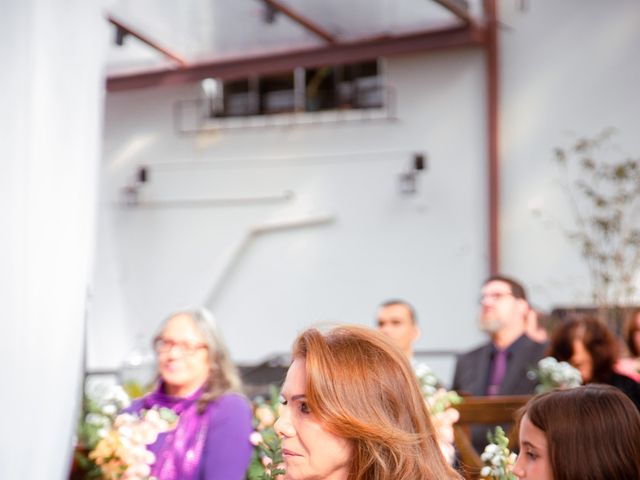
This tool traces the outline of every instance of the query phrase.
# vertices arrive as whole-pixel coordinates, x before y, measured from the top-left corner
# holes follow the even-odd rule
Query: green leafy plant
[[[276,480],[279,476],[284,474],[281,441],[274,429],[274,425],[279,415],[280,401],[280,393],[278,389],[272,386],[268,398],[258,397],[253,401],[253,415],[254,431],[251,435],[251,443],[255,446],[246,476],[246,480]]]
[[[595,136],[578,138],[571,146],[554,148],[554,158],[563,173],[563,186],[567,194],[575,222],[574,227],[564,230],[568,238],[579,246],[580,252],[588,267],[592,289],[592,299],[602,312],[612,306],[621,306],[629,303],[635,292],[635,282],[640,264],[640,159],[622,155],[612,142],[616,129],[607,128]]]

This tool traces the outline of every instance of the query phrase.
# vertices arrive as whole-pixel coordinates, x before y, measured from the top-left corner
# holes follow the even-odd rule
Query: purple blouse
[[[132,413],[155,406],[170,408],[179,415],[178,426],[174,430],[159,435],[158,440],[148,447],[156,456],[156,461],[152,467],[152,474],[160,480],[243,480],[250,460],[253,448],[248,439],[252,431],[252,416],[250,404],[243,396],[232,393],[224,394],[209,404],[206,410],[201,414],[196,413],[197,401],[201,394],[201,389],[187,398],[173,397],[163,393],[160,385],[157,390],[134,402],[126,411]]]

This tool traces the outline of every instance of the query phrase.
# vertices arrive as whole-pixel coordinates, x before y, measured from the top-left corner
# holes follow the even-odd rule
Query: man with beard
[[[452,388],[462,394],[468,394],[476,396],[513,395],[533,394],[537,383],[526,375],[529,370],[536,367],[538,362],[544,355],[546,344],[534,342],[526,334],[526,319],[530,309],[524,289],[520,283],[508,277],[495,275],[486,280],[481,290],[480,328],[491,336],[489,342],[458,357],[455,370]],[[473,429],[472,436],[474,447],[481,452],[487,442],[485,429]]]

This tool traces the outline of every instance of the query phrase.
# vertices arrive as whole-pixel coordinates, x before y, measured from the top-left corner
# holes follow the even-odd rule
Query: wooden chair
[[[514,424],[516,411],[527,403],[531,396],[527,395],[518,395],[520,396],[464,397],[463,402],[455,407],[460,414],[460,419],[454,426],[455,445],[457,450],[461,473],[466,480],[476,480],[480,478],[480,471],[484,465],[471,442],[470,425],[486,425],[489,429],[498,424],[510,427]],[[510,436],[510,450],[518,443]]]

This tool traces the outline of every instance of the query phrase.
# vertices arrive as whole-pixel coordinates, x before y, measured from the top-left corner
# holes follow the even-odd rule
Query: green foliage
[[[245,480],[275,480],[277,476],[286,473],[282,467],[284,463],[280,439],[274,429],[274,424],[278,417],[280,405],[280,392],[276,387],[271,386],[268,400],[258,396],[253,402],[254,422],[254,435],[259,434],[260,442],[254,442],[254,449]]]
[[[622,157],[611,142],[616,130],[609,128],[592,137],[579,138],[569,147],[558,147],[554,149],[554,158],[564,174],[564,186],[573,212],[575,226],[566,230],[567,237],[577,244],[589,270],[592,289],[592,300],[600,307],[629,304],[635,292],[635,281],[640,265],[640,159]]]

